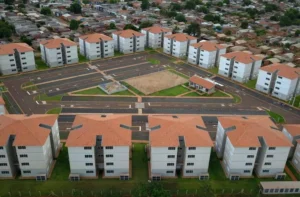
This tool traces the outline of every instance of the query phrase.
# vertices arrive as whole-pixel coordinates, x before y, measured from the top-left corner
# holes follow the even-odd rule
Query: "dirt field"
[[[124,81],[137,89],[147,95],[158,91],[176,86],[184,83],[188,81],[188,80],[168,71],[163,71],[159,72],[153,73],[150,74],[132,78],[126,80]]]

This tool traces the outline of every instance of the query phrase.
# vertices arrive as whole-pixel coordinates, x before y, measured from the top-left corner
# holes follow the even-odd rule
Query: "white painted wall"
[[[176,174],[176,169],[177,155],[178,149],[179,148],[175,147],[175,150],[168,150],[168,147],[150,147],[151,157],[151,174],[158,174],[162,176],[163,177],[174,177]],[[174,163],[174,166],[168,166],[167,163]],[[169,155],[174,155],[174,158],[168,158]],[[168,170],[169,172],[169,173],[167,172]]]

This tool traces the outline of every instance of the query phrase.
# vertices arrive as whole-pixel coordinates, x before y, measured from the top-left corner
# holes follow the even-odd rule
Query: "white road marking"
[[[139,126],[139,131],[141,131],[141,126]]]
[[[41,80],[41,78],[39,77],[36,79]]]
[[[105,79],[101,78],[102,81],[105,81],[103,80]]]
[[[256,108],[260,111],[261,111],[264,110],[259,107]]]
[[[74,105],[70,105],[70,107],[74,107]]]
[[[151,106],[149,101],[148,104],[150,106]]]
[[[47,104],[47,102],[46,101],[42,101],[42,104]]]
[[[220,105],[223,107],[226,105],[222,104]]]
[[[131,105],[129,105],[129,108],[131,108]]]
[[[39,105],[38,101],[35,102]]]
[[[30,95],[30,94],[27,90],[27,94]]]
[[[56,88],[57,91],[61,89],[60,88]]]

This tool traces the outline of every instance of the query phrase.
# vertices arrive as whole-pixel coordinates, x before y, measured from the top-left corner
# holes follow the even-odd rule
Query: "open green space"
[[[122,81],[121,84],[125,86],[132,91],[138,95],[142,96],[146,95],[145,94],[132,86],[124,81]]]
[[[214,67],[208,70],[214,74],[218,74],[218,67]]]
[[[240,103],[241,101],[241,97],[235,94],[232,94],[233,98],[235,103]]]
[[[202,96],[215,97],[229,97],[229,95],[219,90],[216,90],[213,94],[207,95],[209,94],[205,94]]]
[[[60,108],[54,108],[49,110],[45,113],[48,114],[60,114],[62,109]]]
[[[187,97],[197,97],[201,96],[199,93],[195,92],[192,92],[188,93],[182,96]]]
[[[123,53],[118,51],[114,51],[114,57],[121,56],[125,54]]]
[[[37,68],[37,70],[42,70],[50,68],[48,67],[50,66],[46,66],[48,65],[43,61],[41,57],[35,57],[35,61]]]
[[[150,96],[175,96],[185,93],[189,92],[190,90],[186,88],[181,85],[176,86],[171,88],[166,89],[150,94]]]
[[[35,97],[35,100],[46,101],[61,101],[62,97],[66,95],[62,94],[64,95],[58,95],[50,97],[45,94],[41,94]]]
[[[7,88],[3,85],[1,85],[0,88],[0,92],[6,92],[7,90]]]
[[[97,87],[93,88],[92,88],[76,92],[72,93],[74,94],[78,94],[91,95],[107,95],[104,91]],[[125,91],[117,92],[110,95],[133,95],[130,91],[126,90]]]
[[[289,104],[294,106],[295,107],[300,107],[300,95],[299,95],[295,97],[289,101],[288,102]]]
[[[250,80],[246,83],[244,85],[249,88],[254,89],[255,89],[256,84],[257,80],[258,79],[253,79],[255,80]]]
[[[81,63],[89,61],[84,55],[80,54],[80,52],[78,52],[78,62]]]
[[[281,124],[285,122],[285,121],[284,117],[279,114],[276,113],[268,110],[265,111],[267,112],[269,116],[273,118],[275,122]]]
[[[132,176],[133,180],[138,181],[144,181],[148,180],[148,160],[147,155],[145,152],[145,148],[146,144],[134,144],[133,148],[132,159]]]
[[[150,59],[147,59],[149,63],[150,62],[152,64],[156,65],[160,64],[160,61],[156,59],[152,58],[148,58]]]

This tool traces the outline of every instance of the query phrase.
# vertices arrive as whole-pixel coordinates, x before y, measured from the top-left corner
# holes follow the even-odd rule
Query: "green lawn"
[[[62,97],[66,95],[58,95],[50,97],[45,94],[41,94],[37,96],[36,95],[35,100],[46,101],[61,101]]]
[[[118,51],[114,51],[114,57],[121,56],[125,54],[123,53]]]
[[[269,115],[271,117],[276,121],[274,122],[280,123],[280,124],[285,122],[285,121],[284,117],[279,114],[276,113],[271,111],[266,110],[266,111]]]
[[[148,58],[150,59],[147,59],[150,63],[156,65],[160,64],[160,61],[156,59],[152,58]]]
[[[78,59],[79,63],[81,63],[89,61],[86,57],[78,52]]]
[[[182,96],[187,97],[197,97],[202,96],[196,92],[191,92]]]
[[[168,69],[168,71],[173,73],[183,78],[187,79],[191,78],[189,76],[185,75],[182,73],[175,71],[177,70],[172,69]]]
[[[133,95],[130,91],[126,90],[119,92],[117,92],[110,95],[121,95],[119,96],[126,95]]]
[[[239,95],[233,94],[232,95],[235,103],[240,103],[241,101],[241,97],[237,96]]]
[[[254,89],[255,89],[256,84],[257,80],[258,79],[253,79],[255,80],[249,80],[247,83],[243,84],[249,88]]]
[[[91,95],[108,95],[105,92],[98,87],[94,87],[96,88],[92,88],[76,92],[72,93],[74,94],[78,94]],[[133,95],[130,91],[126,90],[124,91],[123,91],[111,94],[112,95]]]
[[[209,70],[209,71],[215,74],[218,74],[218,67],[214,67],[210,69]]]
[[[41,58],[42,57],[35,57],[35,62],[38,70],[42,70],[47,69],[50,67],[48,66],[47,65]]]
[[[134,92],[138,95],[142,96],[146,95],[144,93],[138,90],[129,84],[124,81],[122,81],[121,84],[125,86],[129,89]]]
[[[296,107],[300,107],[300,95],[299,95],[295,98],[294,98],[290,101],[287,102],[291,105],[292,105]]]
[[[54,168],[51,176],[51,180],[66,180],[68,177],[70,173],[70,171],[68,155],[67,147],[65,147],[64,144],[61,150],[60,154],[56,162],[55,168]]]
[[[213,92],[215,93],[209,95],[205,94],[202,96],[215,97],[229,97],[229,95],[224,93],[225,92],[219,91],[221,90],[216,90],[216,92]]]
[[[186,88],[181,85],[179,85],[177,86],[163,90],[150,94],[150,96],[176,96],[190,91],[190,90]]]
[[[144,150],[144,148],[146,144],[134,144],[132,156],[132,178],[136,181],[146,181],[148,178],[148,160],[147,155]]]
[[[61,112],[61,108],[54,108],[49,110],[45,113],[48,114],[60,114]]]

